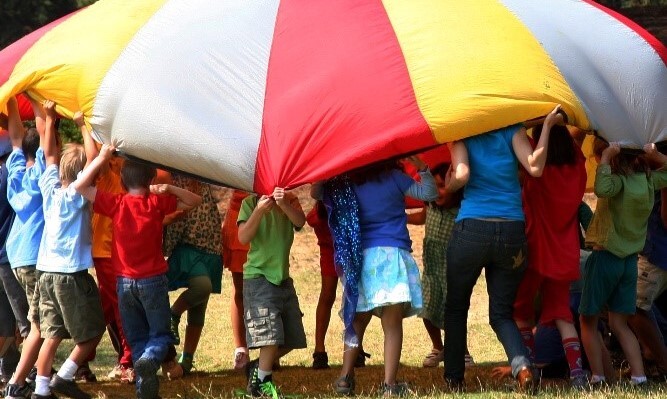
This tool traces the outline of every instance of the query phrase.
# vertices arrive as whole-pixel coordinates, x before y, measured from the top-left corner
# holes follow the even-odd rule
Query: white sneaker
[[[438,350],[434,348],[433,348],[431,352],[427,355],[423,361],[423,367],[437,367],[439,363],[444,361],[444,350]]]

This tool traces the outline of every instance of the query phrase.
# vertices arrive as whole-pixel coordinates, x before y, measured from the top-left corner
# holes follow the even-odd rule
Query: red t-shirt
[[[539,179],[527,174],[523,189],[523,202],[526,219],[526,231],[528,243],[528,266],[548,278],[564,281],[574,281],[580,277],[580,252],[578,210],[585,191],[587,177],[585,167],[585,158],[577,146],[577,161],[575,165],[555,166],[547,165]]]
[[[137,279],[150,277],[166,273],[168,267],[162,253],[163,223],[164,216],[177,210],[177,198],[172,195],[161,195],[149,194],[145,196],[138,196],[127,194],[112,194],[97,190],[93,210],[113,220],[112,260],[115,270],[120,276]]]

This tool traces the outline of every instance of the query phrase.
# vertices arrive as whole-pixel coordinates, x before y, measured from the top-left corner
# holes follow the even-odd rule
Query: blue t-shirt
[[[470,174],[469,179],[464,189],[464,196],[456,222],[467,219],[500,218],[517,221],[524,221],[525,217],[522,206],[521,190],[518,177],[518,161],[512,147],[512,139],[515,133],[520,129],[522,125],[514,125],[509,127],[464,139],[464,143],[468,153]]]
[[[43,151],[40,147],[37,152],[33,167],[26,168],[26,157],[21,149],[15,149],[8,158],[7,165],[9,171],[7,197],[12,208],[17,213],[8,237],[6,245],[8,258],[12,268],[35,265],[37,263],[38,253],[44,225],[42,198],[38,183],[45,169],[45,160]]]
[[[647,236],[644,248],[641,253],[647,258],[649,262],[663,270],[667,270],[667,230],[663,225],[660,213],[661,213],[661,195],[660,191],[656,191],[654,206],[648,220]]]
[[[411,251],[411,242],[407,226],[407,217],[405,211],[405,194],[408,189],[415,181],[405,174],[398,170],[393,170],[379,175],[378,179],[369,180],[362,184],[353,186],[358,199],[361,236],[361,244],[363,249],[382,246],[402,248]]]
[[[57,165],[49,165],[39,181],[39,186],[42,192],[45,224],[37,264],[37,270],[48,272],[71,273],[87,269],[93,266],[92,253],[92,241],[91,214],[89,202],[70,185],[66,188],[61,187]]]
[[[8,171],[6,165],[0,163],[0,264],[8,264],[9,262],[6,252],[6,241],[11,228],[12,223],[14,219],[14,212],[9,203],[7,197],[7,193]]]

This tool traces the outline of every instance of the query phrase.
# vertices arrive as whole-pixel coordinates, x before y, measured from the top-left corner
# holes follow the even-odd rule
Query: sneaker
[[[5,399],[30,399],[31,395],[32,395],[33,391],[29,384],[25,383],[22,387],[17,384],[8,384],[5,389]]]
[[[189,375],[194,367],[194,361],[192,355],[181,355],[179,359],[178,363],[181,367],[183,371],[183,375]]]
[[[112,380],[120,379],[122,375],[123,370],[123,366],[120,364],[116,364],[111,371],[107,374],[107,378],[111,379]]]
[[[355,381],[354,376],[346,375],[340,377],[333,383],[333,387],[335,392],[340,395],[345,395],[350,396],[354,394],[355,385]]]
[[[150,359],[146,357],[140,357],[134,364],[134,368],[137,378],[138,376],[137,395],[141,398],[155,398],[158,396],[159,386],[159,381],[157,375],[158,366]]]
[[[249,383],[251,379],[257,372],[259,361],[259,359],[255,359],[255,360],[248,362],[244,370],[246,378],[246,381]]]
[[[579,390],[583,390],[588,388],[589,387],[589,383],[587,375],[584,373],[580,373],[580,374],[576,376],[570,377],[570,386],[574,389]]]
[[[136,381],[135,372],[133,368],[131,367],[121,366],[121,374],[119,378],[119,379],[121,383],[130,384],[134,384]]]
[[[171,320],[170,327],[172,336],[174,340],[174,345],[179,345],[180,343],[179,327],[180,321],[180,316],[177,316],[172,313],[171,316]]]
[[[313,355],[313,359],[312,368],[315,369],[327,369],[329,368],[328,359],[328,355],[326,351],[322,352],[314,352]]]
[[[56,392],[74,399],[90,399],[93,397],[91,395],[81,390],[77,384],[74,380],[67,380],[62,378],[56,374],[51,380],[49,387],[52,392]]]
[[[52,393],[51,393],[48,395],[41,395],[34,393],[33,392],[29,399],[59,399]]]
[[[240,370],[245,368],[249,361],[249,357],[247,348],[243,347],[237,347],[234,352],[234,369]]]
[[[25,379],[25,382],[32,385],[36,382],[35,381],[37,375],[37,371],[36,367],[33,367],[28,374]]]
[[[410,392],[410,390],[407,383],[403,382],[394,384],[393,385],[389,385],[383,382],[381,388],[381,395],[384,397],[400,397],[407,396]]]
[[[472,356],[473,355],[467,354],[465,356],[465,366],[466,368],[471,367],[475,365],[475,362]],[[444,349],[443,351],[443,360],[444,358]]]
[[[74,378],[75,381],[88,382],[97,382],[96,376],[90,368],[87,362],[80,366],[75,373]]]
[[[182,366],[176,361],[172,359],[172,360],[162,363],[162,375],[166,378],[170,380],[174,380],[182,378],[184,374],[184,370]]]
[[[267,375],[262,381],[258,380],[257,371],[255,371],[251,379],[248,384],[247,388],[247,392],[249,396],[254,397],[262,397],[276,399],[282,398],[281,394],[275,385],[272,380],[272,375]]]
[[[423,363],[423,367],[431,368],[436,367],[442,362],[444,361],[444,350],[440,350],[433,348],[429,354],[424,358]]]
[[[366,363],[366,358],[370,358],[372,356],[368,353],[367,353],[362,349],[360,349],[360,350],[354,365],[355,368],[360,368],[365,367]]]

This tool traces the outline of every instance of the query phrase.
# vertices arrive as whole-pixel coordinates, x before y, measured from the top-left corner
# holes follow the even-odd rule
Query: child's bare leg
[[[30,371],[35,364],[43,341],[40,334],[39,325],[33,322],[31,325],[31,329],[28,337],[24,340],[21,352],[21,356],[15,372],[8,383],[15,384],[23,385]]]
[[[599,331],[597,334],[598,339],[601,344],[602,361],[603,363],[604,375],[607,381],[611,383],[615,382],[617,378],[616,371],[614,368],[611,356],[607,348],[603,343],[604,342],[602,336]]]
[[[80,365],[86,361],[91,353],[95,350],[102,337],[101,335],[99,336],[84,342],[76,344],[70,354],[69,359],[78,365]]]
[[[653,355],[659,370],[664,373],[667,372],[667,348],[664,343],[655,324],[649,317],[647,311],[637,308],[636,314],[629,317],[628,321],[636,335],[643,348],[648,348]]]
[[[185,330],[185,337],[183,349],[183,353],[194,354],[197,348],[203,330],[203,326],[192,325],[188,324]]]
[[[336,292],[338,281],[338,277],[325,276],[321,276],[321,288],[316,311],[316,320],[315,345],[314,352],[326,352],[325,339],[330,321],[332,308],[336,298]]]
[[[597,329],[599,316],[590,316],[580,315],[581,335],[581,339],[586,352],[593,376],[605,376],[603,363],[602,352],[603,343]]]
[[[403,335],[403,303],[383,307],[381,321],[384,334],[384,364],[385,371],[384,382],[388,385],[396,385],[396,377],[400,360],[401,354]]]
[[[247,346],[244,321],[243,316],[243,272],[232,272],[232,300],[230,304],[230,309],[232,329],[233,336],[235,347],[241,347],[246,348]]]
[[[433,349],[440,351],[444,350],[443,349],[442,331],[437,327],[428,319],[422,319],[424,326],[431,341]]]
[[[36,363],[37,371],[38,376],[43,376],[47,377],[51,375],[51,371],[56,352],[62,340],[61,338],[49,338],[45,339],[39,351],[38,359]]]
[[[630,365],[631,371],[631,375],[634,377],[643,377],[645,376],[641,352],[638,341],[634,334],[630,329],[627,323],[629,315],[612,312],[610,310],[609,315],[609,324],[614,334],[617,338]]]
[[[362,345],[366,328],[371,320],[372,314],[369,312],[365,312],[361,313],[357,313],[353,322],[353,327],[358,338],[359,346],[355,347],[350,347],[346,345],[344,348],[343,361],[340,376],[343,377],[347,375],[352,376],[354,375],[354,365]]]

